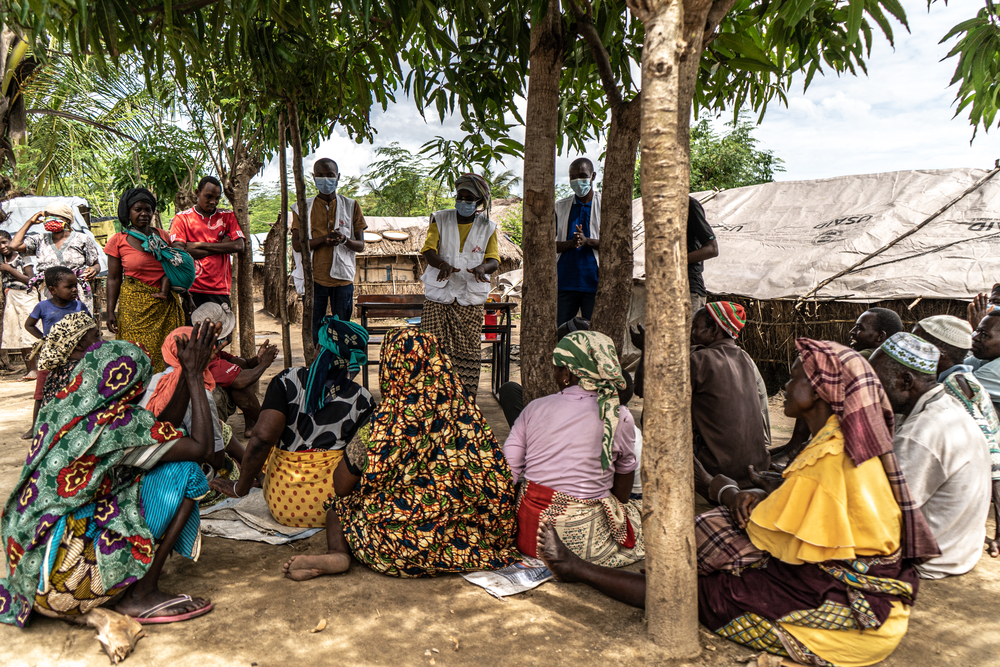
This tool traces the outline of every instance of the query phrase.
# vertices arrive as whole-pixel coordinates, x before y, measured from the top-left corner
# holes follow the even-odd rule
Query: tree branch
[[[702,52],[716,38],[718,26],[735,4],[737,0],[715,0],[712,4],[706,19],[706,23],[703,34],[702,47]]]
[[[567,3],[571,8],[577,21],[579,31],[587,43],[594,58],[610,106],[614,107],[622,104],[623,100],[618,84],[610,63],[609,55],[602,42],[593,24],[593,12],[590,0],[569,0]],[[582,1],[585,7],[580,6],[577,1]]]
[[[68,112],[46,109],[27,109],[26,114],[45,115],[59,117],[87,124],[98,128],[134,142],[138,141],[131,136],[105,124],[80,116]]]

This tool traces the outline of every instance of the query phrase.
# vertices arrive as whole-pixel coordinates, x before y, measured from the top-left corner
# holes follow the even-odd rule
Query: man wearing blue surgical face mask
[[[556,201],[557,237],[556,241],[558,288],[557,324],[562,324],[578,314],[588,321],[592,318],[598,281],[598,270],[600,223],[600,196],[594,189],[595,174],[592,162],[586,158],[579,158],[570,165],[569,171],[570,185],[575,195]]]
[[[318,330],[329,306],[332,315],[337,315],[341,321],[350,321],[353,310],[354,280],[356,267],[355,254],[364,250],[364,232],[367,227],[361,208],[356,201],[336,193],[339,180],[338,164],[329,158],[321,158],[314,163],[313,179],[319,194],[307,201],[309,230],[308,246],[311,253],[314,288],[314,298],[312,306],[312,328],[314,344],[318,342]],[[296,203],[292,208],[292,245],[295,252],[302,252]]]

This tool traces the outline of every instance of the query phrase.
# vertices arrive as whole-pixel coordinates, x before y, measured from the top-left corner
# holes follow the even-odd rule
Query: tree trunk
[[[600,277],[591,329],[607,334],[613,341],[620,356],[624,350],[625,333],[631,302],[633,279],[632,197],[636,157],[640,134],[641,98],[641,93],[631,100],[612,106],[612,117],[605,160],[602,193],[600,247]]]
[[[686,220],[689,179],[687,128],[692,96],[681,96],[682,66],[696,71],[701,42],[701,32],[694,36],[684,30],[688,6],[671,0],[629,0],[629,7],[644,22],[646,35],[642,59],[642,162],[641,171],[646,241],[646,357],[644,453],[642,470],[643,494],[643,534],[646,547],[647,583],[646,606],[649,634],[666,659],[694,658],[700,651],[698,636],[696,553],[693,524],[694,510],[692,434],[690,408],[689,328],[690,304],[686,259]],[[705,7],[701,17],[701,31],[711,1],[697,0]],[[697,20],[698,9],[694,7],[687,19]],[[676,317],[681,312],[689,314],[686,319]]]
[[[293,150],[293,176],[295,185],[300,239],[302,243],[302,258],[304,281],[303,312],[302,317],[302,332],[303,350],[307,367],[314,359],[314,347],[312,339],[312,305],[314,300],[313,287],[313,277],[311,252],[308,247],[309,225],[303,169],[302,143],[299,128],[299,120],[296,103],[290,100],[287,104],[291,145]]]
[[[280,175],[281,205],[279,217],[276,227],[281,240],[279,245],[280,283],[280,317],[282,334],[282,349],[284,368],[290,368],[292,361],[288,307],[288,268],[287,264],[288,256],[287,238],[288,206],[287,160],[286,139],[286,116],[283,111],[278,117],[279,141],[279,165]]]
[[[232,194],[228,195],[235,214],[245,237],[244,251],[238,254],[238,277],[237,290],[239,333],[239,356],[249,360],[257,355],[255,334],[252,244],[250,234],[248,213],[250,180],[264,164],[256,151],[248,152],[247,147],[241,144],[236,147],[236,159],[229,175],[228,183]]]
[[[521,370],[525,404],[538,397],[554,393],[556,389],[552,373],[551,355],[556,343],[556,225],[554,208],[555,192],[554,183],[559,100],[559,83],[563,60],[563,30],[559,0],[550,0],[546,15],[540,23],[532,27],[526,119],[524,166],[523,242],[524,275],[531,278],[524,282],[523,311],[521,327]]]

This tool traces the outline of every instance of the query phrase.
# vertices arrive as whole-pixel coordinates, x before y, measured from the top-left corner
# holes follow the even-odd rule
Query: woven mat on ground
[[[253,488],[245,498],[231,498],[211,507],[201,510],[201,530],[204,535],[244,541],[258,541],[276,545],[306,538],[316,534],[322,528],[295,528],[282,525],[273,519],[261,489]]]

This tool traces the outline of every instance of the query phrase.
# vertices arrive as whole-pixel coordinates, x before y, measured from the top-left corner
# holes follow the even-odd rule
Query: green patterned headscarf
[[[576,331],[565,336],[559,343],[553,353],[553,362],[556,366],[568,368],[572,374],[578,378],[580,387],[586,391],[598,391],[598,401],[599,413],[603,423],[601,462],[602,470],[606,470],[610,465],[614,434],[619,420],[619,397],[618,390],[625,389],[626,385],[615,347],[611,339],[603,334],[592,331]]]

